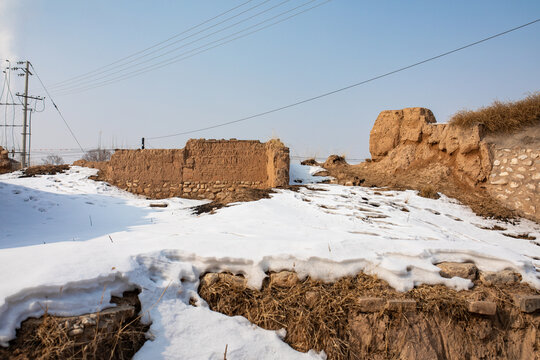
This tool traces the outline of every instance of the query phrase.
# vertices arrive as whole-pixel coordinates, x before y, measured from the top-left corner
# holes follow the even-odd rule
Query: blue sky
[[[424,59],[536,19],[540,17],[540,1],[369,1],[334,0],[282,23],[177,63],[130,79],[84,92],[68,95],[52,90],[52,95],[84,147],[96,147],[100,132],[102,146],[137,147],[141,138],[186,131],[244,117],[336,89]],[[430,108],[441,123],[458,110],[486,105],[495,100],[515,100],[540,89],[540,22],[528,27],[441,59],[323,99],[252,120],[187,136],[148,141],[150,147],[183,147],[188,137],[255,139],[281,138],[295,155],[324,156],[335,153],[354,158],[368,157],[369,130],[381,110],[420,106]],[[97,68],[152,45],[246,1],[136,1],[0,0],[0,59],[30,60],[47,86],[53,89],[56,83]],[[34,115],[32,145],[34,149],[77,148],[62,121],[48,102],[45,112]],[[291,0],[273,10],[205,41],[223,36],[309,1]],[[237,20],[278,4],[284,0],[271,0]],[[36,78],[32,77],[30,82],[33,95],[45,95]],[[264,1],[254,0],[235,11],[235,14]],[[21,91],[22,78],[13,78],[14,87]],[[233,21],[212,29],[220,29]]]

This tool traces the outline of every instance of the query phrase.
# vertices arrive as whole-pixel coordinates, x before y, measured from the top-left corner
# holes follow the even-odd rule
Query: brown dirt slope
[[[457,200],[470,207],[477,215],[501,219],[510,219],[516,216],[514,212],[501,205],[498,201],[492,198],[484,189],[477,187],[472,187],[468,184],[459,180],[454,176],[449,168],[438,163],[429,161],[418,163],[411,167],[391,173],[382,168],[375,162],[366,162],[355,165],[348,165],[344,159],[336,162],[335,156],[331,156],[326,162],[320,165],[326,169],[329,175],[335,178],[337,183],[348,185],[360,185],[370,187],[384,187],[396,190],[403,190],[410,189],[419,191],[421,195],[429,193],[434,198],[433,192],[439,192]]]

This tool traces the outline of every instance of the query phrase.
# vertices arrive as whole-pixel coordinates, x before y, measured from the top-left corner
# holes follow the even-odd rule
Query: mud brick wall
[[[289,149],[278,140],[271,140],[265,144],[258,141],[193,139],[188,141],[184,149],[117,150],[107,163],[92,163],[76,162],[75,165],[95,167],[101,170],[100,177],[112,184],[128,191],[153,198],[182,197],[204,199],[214,199],[242,188],[263,189],[289,185]]]
[[[540,220],[540,148],[527,148],[527,145],[513,148],[495,148],[493,151],[494,156],[493,161],[493,166],[489,181],[488,189],[492,195],[509,207],[533,218]]]

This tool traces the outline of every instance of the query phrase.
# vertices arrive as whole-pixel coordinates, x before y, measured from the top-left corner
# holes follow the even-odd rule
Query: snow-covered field
[[[422,283],[442,283],[459,290],[472,286],[469,280],[458,278],[447,279],[440,277],[435,263],[443,261],[472,261],[482,270],[496,271],[511,268],[520,273],[528,284],[540,290],[540,225],[523,219],[514,225],[478,218],[467,208],[448,198],[433,200],[420,197],[412,191],[399,192],[333,185],[313,184],[298,191],[278,190],[271,198],[248,203],[237,203],[211,214],[194,215],[190,208],[205,202],[177,198],[160,201],[145,200],[105,184],[86,179],[96,170],[74,167],[68,173],[20,179],[17,173],[0,176],[0,344],[6,345],[15,335],[15,330],[26,317],[42,315],[46,307],[51,314],[76,315],[107,307],[111,294],[120,295],[125,290],[139,287],[145,321],[151,321],[151,338],[137,354],[136,359],[222,359],[226,344],[229,359],[324,358],[325,354],[296,352],[281,340],[283,333],[260,329],[241,317],[229,317],[210,311],[197,294],[199,275],[205,272],[225,270],[246,275],[250,286],[259,287],[267,272],[288,269],[328,281],[361,271],[381,277],[402,292]],[[294,164],[291,170],[292,179],[301,178],[305,182],[313,182],[311,175],[316,169]],[[502,234],[528,234],[537,240],[515,239]],[[168,208],[150,208],[149,203],[168,202]],[[496,224],[507,229],[498,231],[484,229]],[[189,298],[196,298],[201,306],[189,306]]]

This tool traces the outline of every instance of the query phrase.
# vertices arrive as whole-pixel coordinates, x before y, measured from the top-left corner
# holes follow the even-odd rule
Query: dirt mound
[[[19,177],[34,177],[38,175],[54,175],[58,173],[62,173],[70,169],[70,165],[39,165],[37,166],[32,166],[27,168],[23,170],[23,174]]]
[[[309,158],[311,159],[308,159],[301,161],[301,165],[307,166],[311,166],[318,165],[317,161],[313,158]]]
[[[321,165],[324,167],[331,167],[343,164],[346,164],[345,158],[343,156],[333,155],[332,155],[328,157],[328,159]]]
[[[311,349],[324,350],[329,359],[464,359],[472,358],[531,359],[540,357],[540,312],[526,313],[514,298],[514,294],[538,296],[540,292],[518,283],[519,279],[515,274],[505,283],[501,274],[488,276],[499,276],[498,281],[488,283],[484,274],[478,278],[473,274],[475,286],[472,290],[458,292],[441,285],[431,286],[422,285],[406,293],[396,292],[385,282],[375,277],[362,274],[352,277],[345,277],[333,283],[325,283],[311,279],[299,280],[294,272],[273,273],[265,281],[261,290],[253,290],[246,287],[246,279],[240,276],[210,273],[202,277],[199,293],[212,309],[230,316],[244,316],[253,323],[266,329],[276,330],[285,328],[287,332],[284,340],[297,350],[305,352]]]
[[[9,151],[0,146],[0,174],[12,172],[13,171],[20,168],[20,163],[14,160],[9,158]]]
[[[8,157],[8,151],[6,150],[2,147],[0,147],[0,174],[10,172],[11,170],[11,164]]]
[[[120,298],[113,296],[111,302],[116,303],[117,307],[104,310],[95,314],[89,314],[76,317],[61,317],[46,315],[38,319],[31,318],[23,322],[15,340],[11,341],[9,347],[5,348],[0,347],[0,359],[26,360],[33,359],[45,360],[52,359],[130,359],[142,346],[146,340],[145,334],[150,327],[140,323],[140,319],[137,315],[140,311],[140,303],[136,291],[128,291]]]

